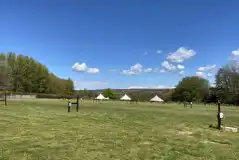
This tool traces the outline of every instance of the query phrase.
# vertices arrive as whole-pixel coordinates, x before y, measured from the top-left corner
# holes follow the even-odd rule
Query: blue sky
[[[190,76],[197,75],[202,76],[208,79],[213,83],[215,74],[218,68],[226,64],[231,56],[238,58],[239,54],[239,23],[238,19],[239,15],[239,1],[214,1],[202,0],[198,1],[184,0],[179,1],[173,0],[156,1],[151,0],[147,1],[136,1],[122,0],[118,1],[108,0],[74,0],[40,0],[42,1],[30,0],[15,1],[9,0],[0,0],[0,52],[14,52],[31,56],[47,66],[49,70],[58,76],[64,78],[71,77],[76,83],[76,88],[86,88],[90,89],[103,88],[115,88],[144,87],[154,88],[171,87],[177,84],[180,79],[184,76]]]

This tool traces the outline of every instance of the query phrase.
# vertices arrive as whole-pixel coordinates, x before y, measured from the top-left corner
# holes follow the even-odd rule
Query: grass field
[[[123,102],[103,102],[99,104],[95,104],[91,101],[87,101],[81,104],[79,112],[77,114],[74,107],[71,113],[67,113],[67,102],[62,100],[29,100],[25,101],[11,101],[7,107],[0,105],[0,159],[12,159],[16,160],[29,159],[57,159],[61,160],[72,159],[80,159],[84,160],[97,159],[105,160],[110,159],[126,159],[130,160],[139,159],[143,160],[150,159],[184,159],[219,159],[223,160],[230,159],[239,159],[239,133],[221,132],[215,129],[208,128],[210,124],[216,125],[216,116],[217,110],[216,106],[194,106],[194,109],[189,108],[185,109],[182,105],[174,104],[152,104],[148,103],[130,104]],[[239,108],[229,108],[221,107],[226,117],[224,124],[234,127],[239,127]]]

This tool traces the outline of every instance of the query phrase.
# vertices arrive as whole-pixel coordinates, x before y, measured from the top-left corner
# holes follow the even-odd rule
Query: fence
[[[7,99],[36,99],[36,95],[15,95],[11,94],[7,96]]]

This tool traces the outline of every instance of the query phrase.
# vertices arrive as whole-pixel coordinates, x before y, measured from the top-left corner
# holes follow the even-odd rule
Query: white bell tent
[[[152,102],[164,102],[164,100],[163,100],[156,95],[149,101]]]
[[[124,96],[120,98],[120,100],[129,101],[132,99],[127,95],[125,94]]]
[[[106,98],[101,94],[100,94],[94,99],[100,100],[104,100]]]

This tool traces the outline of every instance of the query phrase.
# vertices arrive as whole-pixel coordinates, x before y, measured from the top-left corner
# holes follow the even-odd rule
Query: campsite
[[[94,0],[0,0],[0,153],[0,160],[239,160],[239,28],[239,1],[173,0],[130,1]]]

